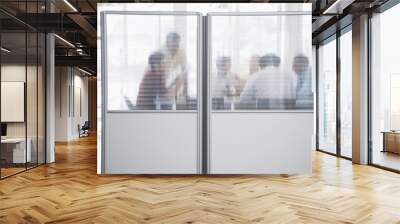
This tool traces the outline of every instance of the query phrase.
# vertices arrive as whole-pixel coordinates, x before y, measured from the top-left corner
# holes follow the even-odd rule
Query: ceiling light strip
[[[64,0],[64,3],[68,5],[74,12],[78,12],[78,11],[68,0]]]
[[[58,38],[58,39],[62,41],[66,44],[73,48],[76,48],[75,45],[68,41],[62,37],[56,34],[53,35]]]
[[[85,70],[78,67],[78,71],[79,70],[84,73],[91,76],[92,74]]]
[[[341,0],[337,0],[332,4],[325,10],[324,11],[322,14],[328,14],[332,8],[336,7],[338,3],[342,1]]]
[[[0,48],[2,52],[3,51],[7,53],[10,53],[12,51],[6,48],[2,47]]]

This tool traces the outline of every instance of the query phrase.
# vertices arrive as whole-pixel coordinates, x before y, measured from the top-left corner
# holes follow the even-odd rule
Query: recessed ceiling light
[[[356,0],[337,0],[333,2],[328,8],[324,10],[322,14],[339,14],[343,13],[343,9],[347,7],[355,1]]]

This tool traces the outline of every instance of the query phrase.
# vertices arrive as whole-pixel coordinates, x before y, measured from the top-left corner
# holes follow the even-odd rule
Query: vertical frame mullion
[[[2,74],[1,70],[2,66],[2,53],[0,49],[0,124],[2,124],[1,119],[1,109],[2,111],[1,104],[1,91],[2,87],[1,89]],[[2,179],[2,168],[1,157],[2,159],[1,155],[2,149],[1,145],[3,144],[0,144],[0,179]],[[2,31],[1,33],[2,27],[2,23],[0,23],[0,47],[2,47]]]
[[[202,58],[202,74],[200,74],[202,77],[202,106],[203,113],[202,116],[202,138],[202,148],[203,146],[202,155],[202,173],[207,174],[209,170],[208,151],[208,121],[209,117],[208,110],[208,57],[208,49],[207,45],[208,41],[208,19],[207,15],[205,16],[201,16],[202,22],[202,49],[203,51],[201,56]]]
[[[340,59],[341,61],[340,54],[341,54],[340,49],[340,40],[341,32],[338,27],[338,29],[336,33],[336,152],[337,156],[341,157],[341,106],[340,108],[341,102],[341,66]]]
[[[36,166],[38,166],[39,162],[39,136],[38,138],[39,132],[39,83],[38,79],[39,75],[39,31],[36,31]],[[36,3],[36,13],[39,14],[39,1],[37,0]],[[39,22],[38,20],[37,18],[37,22]]]
[[[368,138],[367,136],[368,146],[367,144],[368,149],[367,164],[373,164],[373,160],[372,129],[372,75],[372,59],[371,61],[372,53],[372,28],[371,24],[372,16],[372,12],[370,11],[368,12],[367,29],[367,44],[368,48],[367,59],[367,84],[368,82],[367,91],[367,106],[368,110],[367,113],[367,117],[368,121],[367,126]]]
[[[315,108],[316,114],[316,149],[319,150],[319,112],[320,114],[319,105],[319,44],[317,44],[316,47],[316,60],[315,58],[316,64],[315,62],[316,68],[316,72],[315,70],[316,75],[315,79],[316,85],[315,83],[316,92],[315,101],[316,101],[315,105],[316,109]]]
[[[28,50],[28,27],[26,23],[25,24],[25,82],[24,89],[25,93],[24,94],[24,109],[25,137],[25,169],[26,171],[28,167],[27,164],[27,158],[28,160],[27,151],[28,147],[27,136],[28,129],[27,124],[28,124],[27,113],[27,91],[28,85],[27,87],[28,75]],[[25,21],[27,21],[27,12],[28,6],[27,8],[28,1],[26,0],[25,3]]]
[[[44,34],[44,42],[41,43],[44,44],[44,51],[42,51],[42,53],[44,52],[43,59],[44,57],[44,64],[42,70],[42,85],[44,82],[44,101],[43,99],[44,105],[44,109],[43,114],[44,112],[44,118],[42,117],[44,120],[44,131],[43,135],[44,143],[44,163],[47,163],[47,144],[48,146],[47,137],[47,123],[48,125],[47,118],[47,73],[48,75],[47,69],[48,71],[47,64],[48,66],[47,61],[48,60],[47,55],[48,34],[46,31]],[[46,0],[45,5],[45,13],[48,13],[48,3]],[[42,95],[43,97],[43,92]]]

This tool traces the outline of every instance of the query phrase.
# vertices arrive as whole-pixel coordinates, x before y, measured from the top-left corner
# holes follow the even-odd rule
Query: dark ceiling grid
[[[39,13],[31,13],[25,14],[24,10],[20,7],[21,2],[25,2],[26,0],[1,0],[0,7],[0,19],[2,26],[11,29],[21,22],[25,23],[43,32],[54,32],[64,39],[73,44],[75,48],[68,46],[60,40],[56,40],[56,65],[66,65],[82,67],[95,73],[97,66],[97,42],[96,37],[97,15],[97,3],[136,2],[188,2],[186,1],[168,1],[164,0],[154,1],[145,0],[140,1],[104,0],[67,0],[76,10],[71,10],[63,0],[49,0],[58,8],[58,12],[54,13]],[[235,2],[253,2],[284,3],[312,3],[313,13],[312,19],[313,27],[313,43],[316,44],[334,34],[336,30],[344,27],[351,23],[353,17],[368,10],[372,10],[389,1],[395,0],[345,0],[349,5],[345,5],[340,14],[324,14],[325,11],[337,1],[342,0],[262,0],[244,1],[240,0]],[[200,0],[195,2],[205,2],[210,3],[215,1]],[[233,2],[232,0],[221,0],[217,2]],[[20,21],[17,24],[15,18]],[[9,15],[4,15],[6,11]],[[36,0],[28,0],[36,2]]]

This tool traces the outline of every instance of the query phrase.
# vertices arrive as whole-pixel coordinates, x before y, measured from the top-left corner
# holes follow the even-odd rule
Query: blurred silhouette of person
[[[214,98],[218,98],[233,97],[237,95],[239,95],[239,90],[240,80],[237,75],[232,73],[231,70],[231,58],[226,56],[222,56],[217,58],[216,63],[217,71],[215,75],[213,77],[212,95]]]
[[[255,101],[258,99],[294,99],[293,81],[291,77],[285,74],[280,71],[280,57],[273,54],[267,54],[259,58],[260,71],[257,72],[250,77],[245,86],[240,97],[240,101],[243,102]]]
[[[165,83],[167,88],[170,92],[170,96],[175,100],[184,99],[187,95],[187,61],[185,52],[180,46],[181,37],[178,33],[174,32],[167,33],[165,46],[159,51],[164,55],[166,72]]]
[[[313,100],[312,83],[311,70],[308,57],[307,57],[303,55],[298,55],[294,57],[292,67],[293,70],[296,75],[296,105],[311,106],[312,106]]]
[[[257,55],[253,55],[250,57],[249,64],[249,76],[250,76],[255,73],[259,71],[260,70],[259,61],[260,57]]]
[[[164,55],[159,52],[157,52],[150,55],[148,59],[149,69],[145,73],[139,87],[138,97],[137,98],[136,105],[138,109],[146,110],[150,110],[159,109],[161,101],[168,97],[168,92],[165,85],[165,79],[166,71]]]

